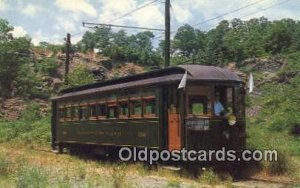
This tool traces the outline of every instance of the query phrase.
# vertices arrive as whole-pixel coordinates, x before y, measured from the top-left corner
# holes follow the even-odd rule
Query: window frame
[[[58,115],[59,119],[58,117],[59,122],[64,122],[65,120],[65,106],[61,105],[63,106],[59,106],[58,111]]]
[[[117,119],[118,117],[118,105],[117,100],[109,100],[111,101],[107,101],[107,109],[106,107],[107,111],[107,119]],[[112,107],[116,108],[114,109],[115,111],[114,117],[110,117],[110,110],[108,110]]]
[[[88,104],[86,103],[81,104],[79,106],[79,110],[78,115],[79,121],[87,121],[89,117],[88,114]],[[82,110],[82,117],[86,117],[84,119],[82,118],[81,120],[80,115],[80,110]],[[84,112],[86,113],[83,113]]]
[[[101,101],[97,103],[97,119],[101,120],[105,120],[107,117],[107,105],[106,101]],[[102,112],[100,116],[101,109],[100,106],[103,105],[104,105],[104,115],[102,115]]]
[[[89,103],[88,106],[88,113],[87,111],[88,115],[88,119],[91,120],[97,120],[97,103],[93,102],[94,103]],[[91,111],[91,107],[94,107],[94,113],[96,114],[92,115]]]
[[[142,97],[132,97],[131,99],[130,97],[129,104],[129,115],[130,113],[129,117],[132,118],[142,118],[143,116],[143,108]],[[141,111],[140,114],[134,114],[132,113],[134,109],[133,104],[133,102],[139,102],[140,104]]]
[[[209,99],[207,95],[200,94],[196,94],[194,93],[192,94],[188,94],[187,99],[188,103],[187,104],[187,116],[190,117],[196,117],[194,116],[199,117],[208,116],[210,114],[209,111],[208,104],[209,106]],[[206,97],[207,102],[206,105],[206,110],[205,109],[205,105],[202,106],[204,106],[203,111],[203,113],[201,114],[194,114],[189,111],[194,109],[190,109],[191,98],[189,98],[193,96],[194,98],[195,96],[198,97],[196,96],[200,97],[198,96],[202,97]],[[203,104],[202,102],[201,104]],[[206,113],[204,112],[206,111]]]
[[[158,116],[157,113],[157,108],[156,97],[153,95],[149,96],[143,96],[142,101],[143,117],[148,118],[156,118]],[[150,101],[153,101],[154,103],[154,113],[146,113],[146,107],[147,107],[146,103]]]
[[[130,116],[130,109],[129,105],[130,107],[129,101],[128,99],[120,98],[122,99],[118,99],[118,115],[119,119],[128,119]],[[128,109],[127,115],[123,115],[121,106],[122,103],[126,103],[127,105],[127,111]]]

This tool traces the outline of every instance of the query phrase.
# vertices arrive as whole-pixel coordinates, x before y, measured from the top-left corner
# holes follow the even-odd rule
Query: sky
[[[92,29],[83,27],[82,22],[104,23],[133,26],[164,29],[164,0],[67,0],[0,0],[0,18],[5,19],[15,28],[13,32],[14,37],[28,36],[32,39],[32,43],[36,45],[43,41],[55,44],[62,44],[67,33],[71,33],[71,40],[73,44],[79,41],[85,31],[92,31]],[[171,31],[175,31],[184,24],[189,24],[200,30],[206,31],[216,26],[218,22],[225,19],[230,20],[234,18],[239,18],[243,20],[247,20],[263,16],[271,20],[276,20],[284,18],[291,18],[296,20],[300,20],[300,0],[171,0]],[[163,39],[163,32],[159,31],[155,31],[156,40]],[[134,34],[142,30],[125,29],[128,34]],[[121,16],[136,9],[147,4],[144,8],[137,10],[126,16]],[[115,31],[119,30],[116,27]]]

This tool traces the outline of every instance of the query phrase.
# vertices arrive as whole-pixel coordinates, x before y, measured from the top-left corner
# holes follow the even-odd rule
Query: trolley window
[[[108,118],[117,118],[117,106],[116,102],[111,102],[107,104]]]
[[[207,108],[208,100],[207,96],[199,95],[190,95],[188,99],[189,100],[188,113],[190,115],[202,115],[207,114]]]
[[[142,113],[142,105],[141,100],[131,100],[130,103],[130,113],[131,117],[141,117]]]
[[[107,108],[105,103],[100,103],[102,104],[98,104],[98,112],[97,112],[99,120],[100,119],[105,119],[106,117],[106,108]]]
[[[81,107],[79,110],[78,115],[79,113],[79,120],[84,121],[85,119],[86,121],[88,117],[87,108],[86,107]]]
[[[76,120],[75,121],[79,119],[78,117],[79,115],[78,116],[78,111],[79,111],[77,106],[74,106],[71,108],[72,120]]]
[[[97,117],[97,110],[96,112],[97,106],[95,105],[89,105],[89,119],[96,119]]]
[[[129,112],[129,108],[128,101],[120,101],[119,104],[119,118],[128,118]]]
[[[59,121],[64,121],[65,113],[65,108],[61,107],[59,109]]]
[[[144,106],[144,117],[156,117],[156,101],[154,97],[148,97],[144,99],[143,98]]]

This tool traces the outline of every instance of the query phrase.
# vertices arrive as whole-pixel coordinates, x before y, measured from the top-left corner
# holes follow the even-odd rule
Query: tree
[[[13,91],[13,87],[14,87],[13,83],[18,75],[21,64],[29,62],[29,55],[30,39],[26,37],[17,38],[13,38],[11,31],[13,31],[13,27],[9,25],[9,24],[6,20],[0,19],[0,76],[0,94],[2,98],[6,98],[11,96]]]
[[[191,26],[187,24],[185,25],[180,27],[177,31],[172,42],[173,46],[173,49],[176,53],[176,51],[180,54],[186,57],[191,57],[193,53],[197,52],[199,47],[199,43],[197,43],[197,34],[194,28]]]

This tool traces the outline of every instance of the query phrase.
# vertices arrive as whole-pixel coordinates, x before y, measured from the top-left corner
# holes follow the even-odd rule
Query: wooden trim
[[[142,99],[142,97],[130,97],[129,100],[132,101],[137,101]]]
[[[106,118],[106,116],[98,116],[97,118],[100,120],[105,120]]]
[[[113,107],[117,106],[117,102],[113,103],[107,103],[107,107]]]
[[[92,117],[87,118],[90,120],[97,120],[97,117],[96,116],[92,116]]]
[[[97,105],[99,103],[95,102],[92,102],[88,103],[88,105]]]
[[[118,99],[118,102],[128,102],[128,99]]]
[[[147,118],[154,118],[155,117],[156,119],[157,115],[155,114],[144,114],[144,117]]]
[[[137,115],[132,115],[131,113],[130,117],[133,118],[142,118],[142,115],[141,114]]]
[[[128,119],[130,117],[123,115],[119,115],[119,119]]]
[[[96,104],[105,104],[107,102],[105,101],[97,101]]]
[[[141,98],[144,100],[152,100],[156,98],[155,96],[146,96]]]

